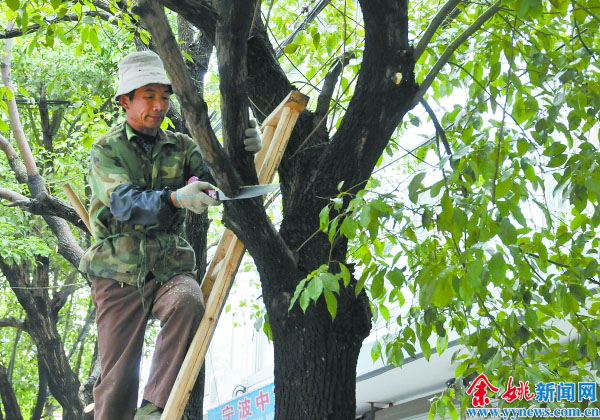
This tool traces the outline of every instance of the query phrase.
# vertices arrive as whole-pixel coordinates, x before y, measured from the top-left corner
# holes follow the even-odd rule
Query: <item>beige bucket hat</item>
[[[163,63],[159,56],[151,50],[135,52],[129,54],[120,61],[119,66],[119,83],[117,91],[113,99],[117,102],[119,96],[130,92],[143,86],[154,83],[162,84],[171,86],[171,83],[166,74]]]

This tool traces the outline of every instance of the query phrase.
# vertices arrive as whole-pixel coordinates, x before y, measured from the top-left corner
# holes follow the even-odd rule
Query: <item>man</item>
[[[191,177],[206,178],[207,174],[197,147],[191,138],[182,134],[161,130],[160,126],[168,110],[171,87],[160,58],[151,51],[130,53],[119,63],[119,85],[115,98],[126,113],[126,122],[115,127],[92,145],[89,180],[92,191],[90,219],[95,244],[84,254],[79,268],[92,279],[92,298],[97,310],[98,350],[102,372],[94,388],[94,418],[100,420],[140,420],[159,419],[186,353],[204,311],[201,289],[195,279],[195,257],[193,249],[180,235],[185,208],[198,214],[220,203],[203,192],[213,187],[205,181],[187,182]],[[162,327],[157,339],[148,381],[145,389],[141,408],[136,412],[140,363],[146,325],[150,316],[158,317]],[[251,153],[261,149],[259,131],[252,125],[246,130],[245,149]]]

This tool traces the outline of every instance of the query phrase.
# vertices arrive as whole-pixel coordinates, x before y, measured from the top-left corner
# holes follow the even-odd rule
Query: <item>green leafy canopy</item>
[[[348,261],[356,267],[355,291],[368,290],[375,321],[386,323],[390,332],[373,344],[372,356],[401,366],[406,356],[415,357],[419,349],[428,358],[447,349],[449,336],[458,338],[460,345],[454,355],[457,379],[481,371],[504,386],[510,375],[533,384],[540,382],[595,380],[600,364],[598,353],[600,267],[598,262],[600,210],[600,138],[598,116],[600,112],[599,24],[600,8],[593,1],[502,1],[500,11],[453,53],[426,93],[444,133],[431,127],[430,140],[413,153],[398,157],[398,138],[388,146],[388,155],[380,165],[395,165],[374,176],[366,189],[354,196],[342,191],[320,214],[320,227],[332,241],[339,236],[349,240]],[[460,3],[426,48],[416,65],[417,81],[422,81],[448,45],[490,6],[479,3]],[[331,314],[335,317],[334,288],[323,280],[330,277],[340,287],[339,261],[315,269],[298,287],[290,308],[299,297],[303,311],[323,293]],[[437,11],[429,2],[412,2],[410,16],[416,43]],[[454,404],[467,396],[464,391],[451,388],[433,404],[431,415],[459,417]],[[427,114],[409,116],[410,127],[428,125]],[[398,137],[411,135],[405,122],[398,128]],[[399,173],[411,174],[398,186]],[[439,145],[443,135],[451,153]],[[350,203],[342,209],[342,199]]]

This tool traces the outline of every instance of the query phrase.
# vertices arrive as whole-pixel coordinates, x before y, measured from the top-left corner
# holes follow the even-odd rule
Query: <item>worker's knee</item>
[[[191,277],[183,275],[172,277],[165,285],[166,290],[165,294],[169,302],[168,305],[173,314],[199,319],[201,318],[204,312],[204,304],[202,292],[198,283]]]
[[[202,317],[205,308],[202,294],[200,288],[197,290],[186,290],[180,295],[175,303],[176,310],[183,312],[187,314]]]

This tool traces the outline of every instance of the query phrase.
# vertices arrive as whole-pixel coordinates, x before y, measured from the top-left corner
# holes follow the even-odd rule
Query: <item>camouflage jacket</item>
[[[132,285],[140,286],[150,272],[162,283],[177,274],[192,273],[195,269],[195,258],[194,251],[186,240],[180,236],[184,219],[184,211],[174,209],[167,222],[150,225],[136,225],[117,220],[111,211],[111,195],[119,185],[130,184],[145,190],[177,189],[183,186],[192,174],[202,178],[205,172],[199,150],[191,138],[183,134],[160,130],[149,157],[137,141],[136,135],[128,124],[124,122],[96,140],[92,146],[88,179],[92,192],[89,212],[94,244],[85,252],[78,269],[91,277],[100,276]]]

